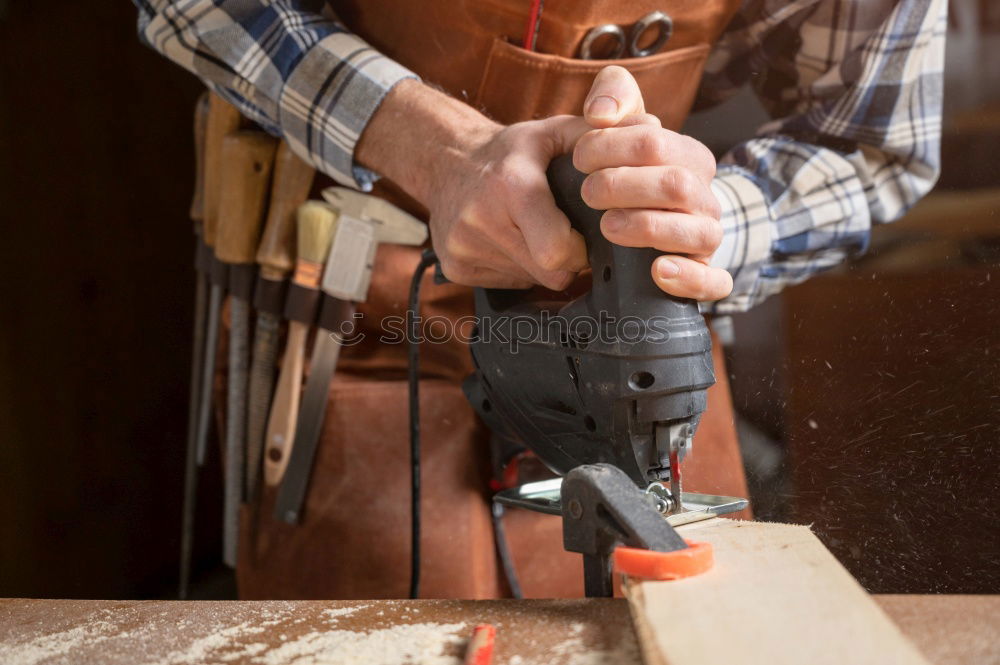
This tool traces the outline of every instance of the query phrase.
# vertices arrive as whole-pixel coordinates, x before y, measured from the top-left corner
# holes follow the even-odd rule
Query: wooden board
[[[799,665],[806,662],[812,665],[926,665],[926,660],[890,619],[805,526],[715,519],[681,528],[684,538],[712,543],[715,553],[715,568],[701,576],[669,582],[644,582],[627,584],[627,591],[646,665]]]

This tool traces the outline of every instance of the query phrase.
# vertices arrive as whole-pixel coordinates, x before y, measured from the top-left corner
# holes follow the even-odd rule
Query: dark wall
[[[0,303],[0,596],[131,597],[164,594],[174,584],[178,542],[193,279],[189,265],[192,237],[187,212],[192,186],[191,110],[201,87],[196,79],[138,43],[135,33],[136,11],[130,2],[8,2],[0,26],[0,205],[4,241]],[[209,556],[213,529],[206,523],[201,555]],[[202,504],[211,517],[211,501]]]

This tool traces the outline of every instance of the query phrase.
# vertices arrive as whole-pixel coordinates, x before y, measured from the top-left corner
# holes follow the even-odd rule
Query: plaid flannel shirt
[[[938,171],[947,0],[747,0],[710,54],[698,99],[700,107],[718,103],[749,83],[774,119],[721,159],[713,188],[723,210],[724,239],[712,262],[733,274],[735,290],[725,300],[705,304],[705,310],[725,313],[745,310],[774,293],[865,249],[872,224],[894,221],[934,185]],[[139,35],[148,45],[195,74],[267,130],[284,137],[298,154],[338,181],[367,191],[378,175],[358,166],[352,157],[358,139],[387,92],[401,80],[416,75],[381,54],[340,25],[325,0],[133,0],[139,9]]]

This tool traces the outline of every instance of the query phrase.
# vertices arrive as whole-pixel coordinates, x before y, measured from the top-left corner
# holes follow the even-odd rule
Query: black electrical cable
[[[407,314],[408,338],[409,344],[408,353],[409,410],[411,461],[411,565],[410,598],[419,598],[420,574],[420,434],[419,403],[419,322],[417,318],[421,283],[425,271],[436,262],[437,258],[433,250],[425,249],[411,281]]]
[[[496,547],[504,573],[514,599],[522,599],[523,595],[516,572],[515,566],[508,545],[503,524],[505,507],[494,499],[492,503],[492,515]]]

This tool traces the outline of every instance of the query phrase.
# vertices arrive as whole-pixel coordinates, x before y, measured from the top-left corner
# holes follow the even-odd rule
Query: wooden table
[[[497,627],[495,665],[601,665],[628,665],[641,662],[624,599],[451,601],[447,600],[394,601],[97,601],[0,599],[0,661],[6,665],[32,665],[45,663],[182,665],[190,663],[293,665],[348,663],[355,665],[396,664],[414,662],[445,665],[459,663],[466,641],[476,623],[491,623]],[[944,665],[987,665],[1000,662],[1000,596],[876,596],[877,601],[933,663]]]

